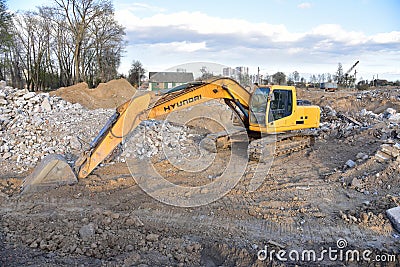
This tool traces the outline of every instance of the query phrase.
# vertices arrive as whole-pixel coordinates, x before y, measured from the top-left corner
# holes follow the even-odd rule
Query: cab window
[[[292,106],[293,108],[292,99],[292,91],[290,90],[279,90],[279,89],[273,91],[273,96],[271,101],[270,102],[270,110],[268,118],[268,121],[271,122],[288,116],[292,114]]]
[[[268,98],[270,90],[270,88],[266,87],[260,87],[255,90],[251,98],[250,105],[250,122],[256,124],[262,125],[265,126],[266,122],[266,114],[267,110]]]

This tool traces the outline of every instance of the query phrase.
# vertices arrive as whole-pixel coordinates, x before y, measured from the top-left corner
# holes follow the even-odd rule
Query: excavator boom
[[[222,99],[233,102],[233,105],[238,107],[243,122],[247,124],[248,105],[250,98],[250,93],[235,81],[227,78],[223,78],[207,82],[198,82],[169,90],[157,92],[149,92],[134,98],[117,108],[116,115],[112,115],[110,123],[100,132],[92,149],[84,154],[82,158],[77,161],[76,168],[78,170],[78,178],[84,178],[106,158],[122,141],[122,140],[144,120],[152,119],[192,106],[215,99]]]

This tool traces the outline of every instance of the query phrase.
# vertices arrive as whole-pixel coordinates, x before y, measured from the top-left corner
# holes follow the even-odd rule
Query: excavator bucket
[[[67,162],[64,157],[58,154],[50,154],[43,159],[36,167],[34,170],[24,181],[21,188],[21,193],[25,193],[38,192],[42,191],[46,189],[52,188],[63,185],[76,183],[78,181],[72,169]]]

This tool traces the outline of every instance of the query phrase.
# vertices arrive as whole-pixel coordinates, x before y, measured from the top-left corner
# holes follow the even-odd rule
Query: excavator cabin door
[[[290,90],[280,89],[276,89],[272,91],[270,98],[270,107],[268,117],[268,121],[269,123],[289,116],[292,114],[293,102],[292,91]]]
[[[268,102],[268,100],[270,92],[270,88],[268,87],[260,87],[256,88],[251,97],[250,104],[250,124],[255,125],[257,125],[261,127],[265,127],[266,125],[266,117]]]

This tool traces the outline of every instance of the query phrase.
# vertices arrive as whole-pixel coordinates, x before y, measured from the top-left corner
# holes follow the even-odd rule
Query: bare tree
[[[90,31],[92,37],[93,43],[87,47],[89,51],[90,49],[95,58],[92,62],[96,65],[91,69],[96,71],[90,74],[91,77],[97,76],[97,82],[104,82],[114,78],[117,76],[117,68],[120,63],[120,58],[124,48],[124,40],[123,42],[124,31],[123,27],[118,24],[112,16],[103,16],[94,20],[94,22],[91,26]],[[88,75],[89,69],[85,69],[85,75]]]
[[[10,51],[12,47],[12,35],[10,34],[10,30],[12,27],[12,18],[11,14],[7,11],[7,7],[4,0],[0,0],[0,80],[6,80],[6,74],[10,73],[11,71]]]
[[[326,73],[326,78],[327,82],[332,82],[333,78],[332,80],[332,75],[330,73]]]
[[[62,20],[66,22],[65,26],[69,32],[71,32],[74,42],[73,50],[74,68],[74,81],[75,83],[86,79],[87,71],[91,64],[93,64],[92,60],[96,58],[96,54],[94,50],[96,47],[96,41],[91,35],[94,28],[95,36],[99,33],[99,27],[93,26],[95,24],[105,20],[110,22],[110,18],[113,18],[113,8],[110,1],[92,0],[53,0],[56,4],[54,11]],[[116,31],[123,35],[123,30],[119,29]],[[98,45],[102,42],[98,40],[97,45]],[[108,23],[107,26],[111,26]],[[116,23],[111,24],[115,25]]]
[[[56,72],[51,53],[51,30],[48,22],[45,18],[34,12],[26,12],[19,15],[15,20],[15,28],[14,32],[15,44],[15,54],[18,58],[20,60],[23,71],[27,85],[30,90],[43,90],[47,87],[57,84],[57,79],[58,75]]]
[[[117,70],[125,44],[123,40],[124,30],[115,20],[113,7],[109,1],[91,0],[54,0],[56,6],[45,6],[38,8],[37,12],[24,12],[15,17],[10,28],[4,32],[11,32],[10,36],[12,45],[8,45],[6,50],[2,49],[5,43],[5,34],[0,37],[0,77],[4,76],[5,65],[7,65],[7,73],[13,81],[25,82],[29,90],[41,90],[63,86],[67,86],[80,81],[86,81],[89,85],[94,86],[101,82],[105,82],[117,77]],[[2,0],[0,0],[0,16],[2,16],[1,9]]]

